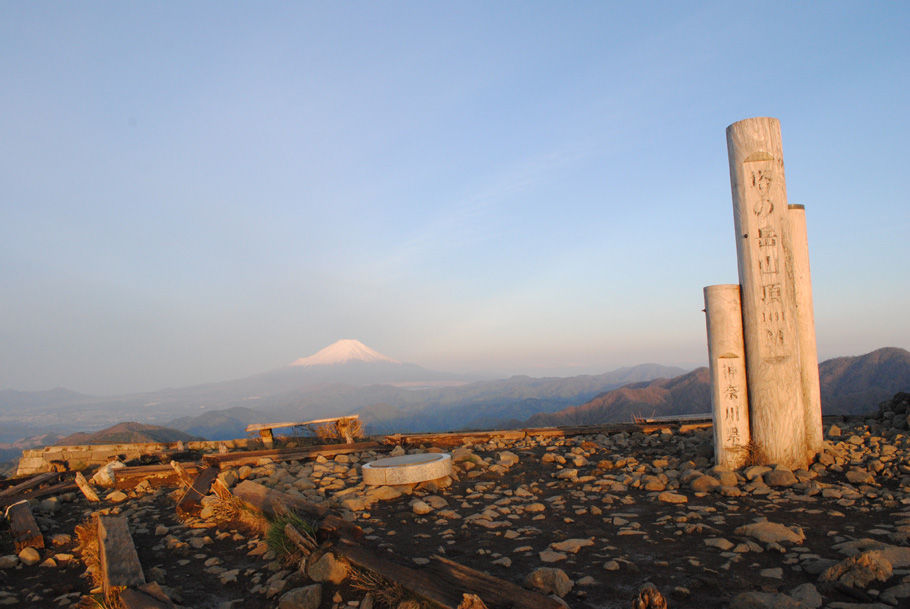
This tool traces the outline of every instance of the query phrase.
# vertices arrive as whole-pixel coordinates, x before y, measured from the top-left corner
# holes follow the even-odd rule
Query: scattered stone
[[[658,499],[660,502],[674,504],[688,503],[688,498],[684,495],[667,491],[658,494]]]
[[[539,553],[539,558],[541,562],[548,563],[558,562],[567,559],[567,554],[561,552],[557,552],[549,550],[545,550],[540,552]]]
[[[535,589],[545,594],[555,594],[561,598],[573,589],[574,583],[562,569],[547,567],[540,567],[527,576],[524,583],[526,587]]]
[[[18,553],[18,558],[24,565],[29,566],[37,564],[41,559],[40,553],[34,548],[30,547],[27,547]]]
[[[550,548],[559,552],[567,552],[575,554],[583,547],[593,546],[595,542],[591,539],[568,539],[564,541],[551,543]]]
[[[705,546],[716,548],[725,551],[729,550],[734,547],[734,544],[728,540],[723,538],[709,538],[704,540]]]
[[[322,587],[319,583],[311,585],[293,589],[282,595],[279,600],[278,609],[318,609],[322,600]]]
[[[19,557],[15,555],[4,555],[0,557],[0,569],[8,569],[13,568],[17,566],[19,562]]]
[[[120,503],[128,499],[128,495],[120,490],[116,490],[107,494],[105,499],[113,503]]]
[[[735,534],[751,537],[765,543],[779,543],[783,541],[795,544],[801,544],[805,539],[805,535],[800,527],[788,527],[782,524],[766,521],[748,524],[741,526],[735,529]]]

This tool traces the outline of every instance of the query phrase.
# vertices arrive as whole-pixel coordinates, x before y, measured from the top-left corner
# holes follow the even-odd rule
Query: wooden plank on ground
[[[77,485],[72,481],[65,481],[46,487],[42,488],[18,495],[19,499],[15,497],[10,497],[0,500],[0,508],[4,508],[20,500],[31,500],[64,493],[77,490]]]
[[[10,531],[12,535],[15,547],[17,553],[27,547],[32,547],[40,549],[45,547],[42,533],[35,520],[30,508],[28,501],[21,501],[12,505],[7,509],[6,513],[10,526]]]
[[[489,609],[506,608],[514,608],[541,609],[562,607],[562,604],[550,598],[524,588],[516,584],[465,566],[438,555],[434,555],[427,569],[436,573],[445,581],[469,593],[474,593],[480,597]]]
[[[355,542],[342,538],[332,548],[333,552],[345,558],[353,564],[358,567],[372,571],[386,579],[399,584],[410,591],[446,609],[457,609],[462,599],[462,592],[453,589],[434,575],[394,561],[392,555],[388,553],[381,555]]]
[[[172,468],[178,476],[180,480],[184,485],[188,487],[192,486],[192,477],[183,466],[182,464],[174,460],[171,460],[170,464]]]
[[[374,571],[383,577],[399,584],[410,591],[447,609],[457,609],[463,599],[464,594],[476,594],[489,609],[561,609],[565,606],[557,600],[523,588],[511,582],[483,573],[435,555],[428,568],[419,569],[398,563],[387,553],[381,554],[365,546],[345,538],[340,538],[331,550],[346,558],[356,566]]]
[[[266,457],[270,458],[274,461],[284,461],[301,460],[307,458],[314,458],[321,455],[327,457],[342,454],[347,454],[376,448],[381,445],[377,442],[370,441],[351,444],[333,444],[305,447],[278,449],[268,449],[252,451],[240,451],[214,455],[207,455],[202,458],[205,462],[213,465],[218,463],[223,467],[231,467],[256,464],[261,458]]]
[[[116,602],[116,598],[123,589],[130,586],[141,586],[146,583],[136,549],[129,531],[126,517],[122,515],[99,515],[98,520],[98,533],[99,555],[102,577],[102,585],[106,599],[112,603]]]
[[[177,503],[177,508],[178,512],[187,512],[199,506],[201,499],[209,493],[212,484],[220,470],[218,466],[213,466],[199,472],[193,480],[180,499]]]
[[[155,485],[170,485],[179,486],[181,481],[173,467],[167,463],[159,465],[133,466],[115,469],[115,487],[120,490],[133,488],[147,479]],[[188,475],[195,476],[201,468],[198,464],[182,461],[181,466]]]
[[[6,489],[0,492],[0,499],[4,499],[16,497],[19,494],[43,484],[58,480],[62,474],[58,472],[48,472],[29,477],[28,479]]]
[[[127,588],[120,592],[119,596],[120,602],[124,609],[175,609],[175,605],[166,595],[159,585],[155,582],[152,582],[139,586]]]
[[[85,478],[81,472],[76,472],[75,483],[89,502],[99,502],[100,500],[97,494]]]

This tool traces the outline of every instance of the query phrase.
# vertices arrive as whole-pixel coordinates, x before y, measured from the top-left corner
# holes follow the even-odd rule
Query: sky
[[[240,377],[284,366],[341,338],[354,338],[391,357],[439,370],[486,374],[565,375],[600,372],[645,362],[694,366],[707,362],[702,288],[707,285],[738,282],[725,128],[744,117],[773,116],[781,121],[789,203],[806,205],[819,356],[857,355],[885,346],[910,347],[910,203],[906,155],[910,132],[910,4],[895,2],[572,2],[205,2],[1,2],[0,7],[0,313],[0,389],[37,390],[60,386],[97,395],[143,391]]]

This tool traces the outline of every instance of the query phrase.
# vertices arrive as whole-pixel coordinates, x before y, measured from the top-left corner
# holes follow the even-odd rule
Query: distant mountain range
[[[686,374],[668,379],[662,378],[647,382],[631,384],[601,394],[584,404],[555,412],[538,414],[525,421],[525,426],[547,426],[596,424],[629,421],[633,415],[660,416],[705,413],[711,412],[709,368],[699,368]],[[822,407],[824,414],[859,414],[873,411],[878,405],[898,392],[910,390],[910,352],[899,348],[883,348],[861,356],[836,358],[824,361],[819,366]]]
[[[142,443],[165,443],[182,441],[186,442],[201,439],[175,429],[132,422],[124,422],[92,433],[78,432],[59,439],[55,444],[64,446],[75,445],[102,444]]]
[[[78,430],[90,432],[109,426],[112,420],[128,420],[175,429],[192,436],[219,440],[246,436],[245,427],[252,422],[299,421],[358,412],[370,433],[386,433],[629,421],[633,415],[659,415],[707,412],[711,409],[707,369],[692,370],[649,364],[619,369],[605,374],[557,378],[519,376],[493,381],[478,381],[396,361],[354,340],[344,340],[280,369],[235,380],[153,392],[103,398],[84,395],[61,388],[40,392],[0,391],[0,443],[0,449],[28,437],[43,434],[70,434]],[[898,391],[910,389],[910,352],[888,347],[862,356],[831,359],[819,365],[825,413],[851,413],[868,411]]]

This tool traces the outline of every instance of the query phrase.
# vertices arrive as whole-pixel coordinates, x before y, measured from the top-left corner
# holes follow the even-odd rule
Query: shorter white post
[[[717,465],[730,470],[734,470],[746,464],[749,458],[750,431],[740,286],[735,284],[705,286],[704,291],[711,382],[715,459]]]

